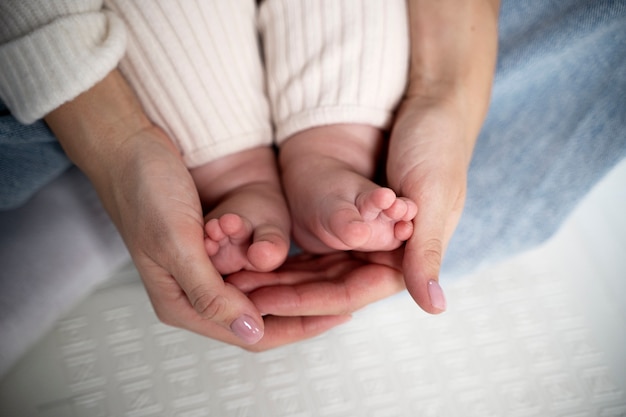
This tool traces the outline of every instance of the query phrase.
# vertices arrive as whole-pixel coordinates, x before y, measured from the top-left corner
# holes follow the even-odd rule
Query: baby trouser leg
[[[268,94],[278,143],[298,132],[316,126],[340,123],[364,123],[383,129],[389,127],[393,111],[401,98],[406,85],[408,58],[408,37],[405,0],[324,0],[314,1],[292,0],[266,0],[260,7],[259,24],[263,45],[266,69]]]
[[[269,108],[264,91],[264,80],[256,26],[257,8],[254,0],[223,1],[219,0],[188,2],[161,0],[122,1],[107,0],[107,4],[125,20],[129,32],[127,54],[119,66],[136,92],[150,119],[163,128],[180,149],[187,166],[193,168],[226,155],[259,146],[271,144],[272,138]]]

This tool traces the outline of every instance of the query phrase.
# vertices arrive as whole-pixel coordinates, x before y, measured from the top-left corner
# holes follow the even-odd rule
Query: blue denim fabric
[[[442,276],[448,278],[469,273],[483,263],[492,263],[541,243],[554,234],[565,218],[594,185],[626,155],[626,1],[551,0],[504,0],[501,7],[499,56],[491,107],[476,147],[468,178],[468,195],[464,213],[446,254]]]
[[[0,210],[15,209],[27,201],[34,193],[54,179],[72,165],[54,136],[43,121],[39,121],[30,125],[23,125],[13,118],[4,104],[0,100]]]

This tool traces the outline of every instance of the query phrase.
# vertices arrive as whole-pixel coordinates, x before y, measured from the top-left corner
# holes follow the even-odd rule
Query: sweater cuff
[[[12,113],[20,122],[28,124],[40,119],[64,103],[73,99],[96,84],[115,68],[124,54],[126,43],[126,34],[123,22],[109,11],[64,16],[22,37],[0,45],[0,96]]]

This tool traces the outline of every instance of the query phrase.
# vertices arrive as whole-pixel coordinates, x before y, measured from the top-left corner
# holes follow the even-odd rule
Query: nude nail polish
[[[436,280],[430,280],[428,283],[428,291],[431,303],[432,306],[438,310],[445,311],[447,306],[445,296],[441,287]]]
[[[231,325],[231,329],[234,334],[247,344],[253,344],[257,342],[262,338],[264,333],[260,326],[256,322],[253,318],[247,315],[243,315],[234,321]]]

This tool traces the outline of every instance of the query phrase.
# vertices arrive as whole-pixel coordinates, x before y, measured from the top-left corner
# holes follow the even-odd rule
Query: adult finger
[[[431,186],[423,188],[429,190],[420,194],[415,193],[418,204],[418,213],[414,220],[414,232],[412,236],[407,242],[404,249],[403,270],[405,275],[406,285],[409,292],[421,308],[430,313],[435,314],[445,311],[447,307],[445,295],[439,282],[439,276],[445,250],[460,217],[464,197],[462,193],[450,194],[450,189],[455,189],[446,183],[425,182]]]
[[[352,252],[352,255],[356,258],[368,263],[373,263],[388,266],[388,267],[402,271],[402,267],[404,255],[404,246],[399,248],[392,251],[366,252]]]
[[[314,255],[304,254],[291,257],[277,270],[265,273],[243,270],[229,276],[225,281],[234,285],[246,294],[262,287],[281,285],[292,285],[315,281],[334,279],[347,273],[361,266],[363,262],[357,259],[347,252],[342,251],[326,255]]]
[[[272,349],[281,346],[312,338],[321,334],[337,326],[348,322],[352,317],[348,315],[342,315],[334,316],[315,316],[293,317],[265,316],[265,336],[261,341],[253,345],[241,346],[247,350],[257,352]]]
[[[185,329],[201,335],[233,345],[240,346],[247,350],[259,352],[314,337],[350,320],[350,315],[335,316],[280,317],[276,316],[266,316],[264,320],[264,335],[262,339],[254,344],[247,343],[230,331],[217,323],[202,319],[192,307],[186,295],[173,279],[164,279],[158,286],[156,294],[152,291],[156,289],[154,285],[147,289],[156,313],[160,320],[166,324]]]
[[[184,292],[195,312],[201,319],[215,323],[231,331],[244,342],[250,344],[258,342],[263,336],[264,328],[262,319],[260,314],[252,302],[238,289],[234,286],[225,284],[221,276],[213,266],[204,249],[203,236],[199,235],[194,238],[183,234],[188,237],[177,245],[174,240],[174,246],[177,250],[169,263],[169,269],[180,287]],[[182,327],[186,327],[185,323],[181,323]]]
[[[317,281],[311,281],[293,285],[279,285],[259,288],[247,295],[262,313],[280,316],[311,316],[334,315],[347,315],[369,304],[399,292],[405,288],[402,272],[382,265],[372,264],[366,264],[335,279],[324,279]]]

